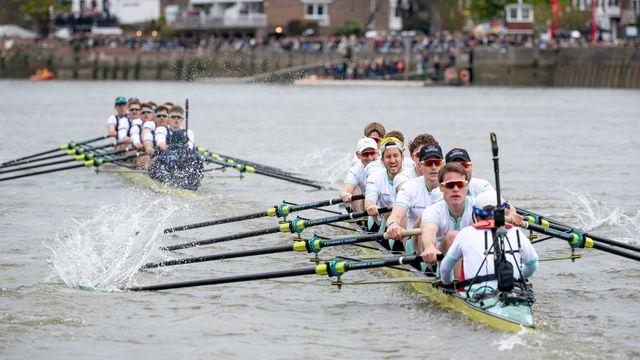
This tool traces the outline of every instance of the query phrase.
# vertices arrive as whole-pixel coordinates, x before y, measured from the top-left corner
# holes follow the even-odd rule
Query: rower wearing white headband
[[[380,143],[379,149],[384,171],[377,171],[369,174],[367,178],[365,197],[365,209],[370,216],[379,216],[378,209],[382,207],[392,207],[395,201],[396,194],[393,185],[393,179],[402,169],[404,157],[404,149],[402,141],[396,137],[385,137]]]

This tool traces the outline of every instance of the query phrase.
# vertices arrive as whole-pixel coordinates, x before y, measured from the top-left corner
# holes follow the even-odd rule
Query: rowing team
[[[446,253],[439,269],[443,283],[452,283],[454,274],[459,280],[482,279],[482,283],[473,284],[475,289],[479,285],[496,287],[493,261],[487,261],[487,255],[492,253],[494,225],[493,218],[498,194],[487,180],[472,177],[473,164],[467,151],[462,148],[453,148],[444,155],[440,145],[432,135],[420,134],[408,144],[408,157],[405,153],[404,136],[399,130],[387,132],[379,122],[365,125],[364,136],[357,143],[356,156],[345,178],[340,197],[356,211],[364,210],[371,216],[378,217],[380,226],[384,226],[393,240],[386,245],[389,249],[420,254],[426,265],[422,269],[437,272],[435,268],[437,254]],[[515,207],[505,202],[506,211],[507,233],[504,246],[509,261],[517,271],[513,272],[514,280],[526,279],[537,270],[538,257],[528,238],[518,227],[524,218],[516,212]],[[401,231],[408,228],[421,228],[421,235],[402,239]],[[364,200],[351,201],[352,196],[364,194]],[[391,213],[379,213],[381,208],[392,208]],[[462,272],[461,259],[464,263]]]
[[[139,99],[135,98],[126,99],[122,96],[115,99],[115,114],[110,116],[107,120],[107,130],[109,135],[116,137],[118,144],[130,146],[138,150],[144,150],[146,157],[140,157],[135,164],[148,169],[150,165],[150,159],[159,153],[167,150],[172,143],[172,139],[185,139],[183,126],[185,117],[184,109],[169,102],[159,106],[153,102],[142,103]],[[194,149],[194,132],[189,128],[186,132],[189,148]]]

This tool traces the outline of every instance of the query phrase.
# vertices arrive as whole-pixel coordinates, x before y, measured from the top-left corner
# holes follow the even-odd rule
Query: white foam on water
[[[525,347],[531,347],[527,343],[525,339],[525,335],[529,334],[529,332],[523,328],[517,333],[512,335],[507,335],[501,339],[493,343],[493,345],[497,345],[499,351],[508,351],[519,345]]]
[[[121,288],[129,286],[141,266],[151,261],[166,260],[167,256],[158,247],[167,221],[178,208],[169,197],[158,198],[153,195],[146,195],[138,191],[124,197],[115,204],[102,205],[86,218],[78,219],[72,218],[67,221],[63,234],[56,235],[55,239],[43,243],[51,252],[49,263],[51,272],[49,281],[60,281],[72,288],[92,288],[107,291],[116,291]]]
[[[311,169],[315,171],[320,170],[321,172],[320,176],[327,182],[332,185],[342,185],[346,173],[351,166],[351,160],[353,157],[353,152],[340,157],[336,158],[335,154],[337,153],[335,149],[324,148],[320,151],[309,153],[306,156],[303,162],[303,167]]]
[[[640,209],[636,209],[636,213],[632,214],[617,206],[611,205],[607,201],[592,194],[586,193],[576,193],[570,192],[572,199],[577,200],[570,203],[573,214],[576,218],[579,228],[589,231],[593,231],[601,227],[614,227],[622,230],[625,235],[622,241],[635,244],[640,243]]]

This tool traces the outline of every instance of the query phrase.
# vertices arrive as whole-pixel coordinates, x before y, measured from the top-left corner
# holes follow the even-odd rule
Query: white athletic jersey
[[[408,228],[411,228],[423,213],[424,209],[441,200],[442,200],[442,193],[439,188],[439,186],[431,191],[428,191],[424,176],[420,176],[405,183],[401,190],[397,192],[395,205],[404,207],[407,211],[408,223]]]
[[[395,176],[394,181],[394,188],[397,192],[398,186],[410,180],[417,178],[418,176],[416,172],[415,166],[416,165],[412,166],[405,167],[403,162],[403,167],[401,172]]]
[[[167,128],[163,126],[159,126],[155,129],[154,134],[154,143],[157,147],[166,145],[166,141],[168,132]]]
[[[154,131],[156,128],[156,122],[154,121],[145,121],[142,126],[143,129],[149,129],[152,131]]]
[[[476,229],[472,225],[461,230],[457,235],[452,245],[449,249],[446,255],[454,260],[464,260],[464,276],[465,280],[472,280],[476,275],[481,276],[494,273],[493,239],[491,230],[485,229]],[[515,279],[520,279],[520,271],[518,271],[522,264],[529,265],[537,261],[538,255],[523,231],[516,227],[508,228],[507,236],[504,241],[504,246],[506,258],[513,266]],[[497,281],[494,280],[482,283],[474,284],[472,288],[476,288],[482,286],[489,286],[497,290]],[[486,249],[490,249],[491,253],[483,263]],[[518,249],[518,239],[519,237],[520,249]],[[512,250],[518,252],[509,253]]]
[[[350,184],[359,187],[364,194],[366,189],[366,185],[365,168],[361,161],[359,159],[358,162],[351,167],[347,173],[344,180],[344,184]]]
[[[494,190],[493,186],[487,181],[483,179],[473,177],[468,184],[468,191],[467,195],[472,197],[476,197],[481,193],[488,190]]]
[[[125,117],[122,117],[118,119],[117,130],[118,133],[117,138],[118,142],[122,142],[126,139],[125,138],[129,136],[130,123],[129,119]]]
[[[107,126],[109,125],[113,125],[117,128],[119,120],[118,122],[118,120],[122,118],[126,118],[128,116],[117,116],[117,114],[112,114],[114,115],[109,116],[107,120]]]
[[[439,247],[441,241],[449,231],[462,229],[473,224],[473,200],[471,197],[467,196],[465,200],[463,214],[456,222],[451,215],[447,203],[443,200],[438,201],[424,210],[421,219],[422,226],[428,222],[434,222],[438,227],[438,231],[436,237],[436,247]]]
[[[380,207],[392,207],[395,201],[396,195],[395,191],[393,188],[393,182],[389,177],[386,171],[377,171],[367,178],[365,197],[366,200],[370,200],[376,203]]]

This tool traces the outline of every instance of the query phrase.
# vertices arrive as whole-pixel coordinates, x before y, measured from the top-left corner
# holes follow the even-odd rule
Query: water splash
[[[158,243],[162,236],[165,223],[177,209],[169,197],[156,198],[136,192],[116,204],[102,205],[92,214],[86,218],[69,220],[62,235],[58,235],[43,245],[51,251],[50,261],[51,281],[60,281],[70,287],[85,289],[89,288],[113,291],[129,285],[141,266],[149,261],[166,260],[166,256],[159,249]]]
[[[586,193],[576,193],[570,192],[572,199],[577,200],[570,203],[572,213],[575,217],[579,228],[591,231],[603,227],[614,227],[623,231],[624,235],[624,241],[635,244],[640,243],[640,209],[637,209],[635,214],[630,213],[619,207],[611,205],[607,201],[592,194]]]
[[[306,156],[303,162],[303,166],[306,168],[313,169],[313,171],[321,171],[320,177],[330,184],[338,186],[342,184],[345,175],[347,171],[351,166],[351,161],[353,157],[352,152],[336,159],[335,154],[340,152],[335,149],[324,148],[320,151],[309,153]]]

